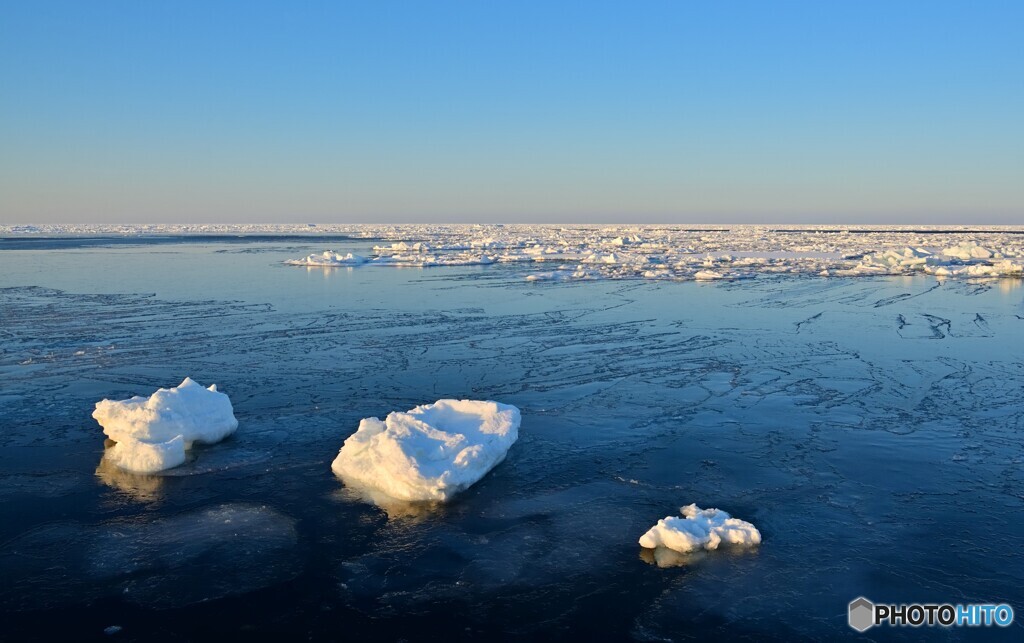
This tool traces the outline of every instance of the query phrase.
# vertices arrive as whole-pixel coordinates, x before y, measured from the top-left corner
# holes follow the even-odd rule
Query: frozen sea
[[[863,638],[846,625],[847,603],[860,595],[879,602],[1010,603],[1019,613],[1013,627],[997,631],[872,629],[869,638],[1021,638],[1024,615],[1024,293],[1019,278],[939,280],[927,275],[844,277],[776,275],[710,283],[641,281],[527,282],[519,264],[422,268],[285,266],[282,261],[324,251],[370,255],[375,239],[270,235],[258,237],[67,238],[0,247],[0,638],[174,640],[276,635],[283,639],[542,639],[638,640]],[[349,493],[330,471],[330,462],[361,419],[449,397],[498,400],[522,409],[520,436],[503,463],[445,507],[397,505],[382,509]],[[103,464],[104,436],[89,414],[100,398],[121,399],[179,383],[186,375],[229,394],[240,428],[225,442],[192,450],[187,463],[162,475],[136,476]],[[759,549],[710,551],[676,567],[659,568],[636,541],[652,524],[689,503],[720,508],[757,525],[764,539]]]

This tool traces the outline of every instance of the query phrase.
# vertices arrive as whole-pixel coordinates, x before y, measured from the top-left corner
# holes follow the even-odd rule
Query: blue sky
[[[89,222],[513,222],[843,222],[1024,223],[1024,3],[915,1],[583,2],[55,2],[0,2],[0,223]]]

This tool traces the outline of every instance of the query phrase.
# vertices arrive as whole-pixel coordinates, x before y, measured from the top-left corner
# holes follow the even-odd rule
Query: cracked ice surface
[[[203,638],[203,610],[215,610],[225,621],[328,640],[343,631],[354,636],[397,639],[419,630],[454,637],[539,637],[556,630],[602,639],[752,638],[825,639],[847,631],[842,607],[858,595],[894,602],[927,595],[962,602],[1024,603],[1024,453],[1021,391],[1024,386],[1024,287],[1017,279],[935,279],[925,275],[818,278],[783,275],[705,283],[608,279],[537,288],[515,264],[423,270],[296,269],[281,262],[324,250],[320,240],[279,239],[188,244],[0,252],[0,567],[6,584],[0,602],[12,638],[75,638],[95,620],[118,624],[125,608],[146,610],[136,638]],[[328,470],[344,435],[364,419],[442,398],[501,400],[522,409],[519,438],[502,464],[443,506],[374,506],[347,495]],[[90,413],[96,400],[153,391],[184,372],[227,389],[243,430],[170,471],[142,477],[105,464]],[[682,498],[725,509],[757,526],[765,545],[692,553],[685,566],[657,570],[635,540]],[[334,250],[366,256],[397,238],[339,240]]]

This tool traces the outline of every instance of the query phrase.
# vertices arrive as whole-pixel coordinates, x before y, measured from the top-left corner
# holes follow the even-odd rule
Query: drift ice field
[[[883,603],[913,599],[1024,604],[1024,415],[1020,411],[1024,382],[1024,228],[677,226],[409,226],[0,226],[0,613],[13,637],[78,639],[118,636],[130,639],[226,637],[254,629],[288,639],[397,639],[420,630],[435,638],[533,637],[559,630],[595,640],[704,638],[819,639],[844,633],[847,602],[861,594]],[[919,630],[892,628],[884,637],[915,639]],[[995,635],[1019,638],[1019,622]]]

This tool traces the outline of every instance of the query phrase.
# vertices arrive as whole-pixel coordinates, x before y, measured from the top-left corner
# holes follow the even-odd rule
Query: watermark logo
[[[874,625],[874,605],[867,599],[863,597],[859,597],[849,604],[848,617],[849,626],[862,633]]]
[[[900,626],[984,627],[989,626],[1007,627],[1013,622],[1014,614],[1012,607],[1007,604],[875,604],[864,597],[858,597],[848,604],[848,625],[858,632],[863,632],[872,627],[881,625]]]

